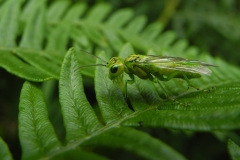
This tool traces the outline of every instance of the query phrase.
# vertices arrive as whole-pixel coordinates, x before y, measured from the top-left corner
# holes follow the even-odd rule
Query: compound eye
[[[118,65],[113,65],[110,69],[111,73],[116,73],[118,70]]]

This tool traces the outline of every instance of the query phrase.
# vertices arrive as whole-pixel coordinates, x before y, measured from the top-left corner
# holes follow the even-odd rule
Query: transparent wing
[[[217,67],[214,65],[199,61],[186,59],[178,57],[163,57],[150,55],[143,58],[139,61],[138,60],[137,65],[153,65],[159,68],[159,69],[174,70],[186,72],[197,73],[199,74],[210,75],[212,72],[208,67],[212,66]]]

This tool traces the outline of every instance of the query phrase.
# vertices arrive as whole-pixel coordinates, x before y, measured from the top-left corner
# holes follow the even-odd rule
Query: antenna
[[[103,62],[107,64],[108,62],[97,56],[93,54],[83,50],[79,50],[86,53],[90,55],[99,59]],[[90,66],[97,66],[95,65],[87,65]],[[99,65],[103,66],[102,64]],[[103,65],[105,66],[107,65]],[[86,67],[87,67],[87,66],[86,65]]]
[[[83,68],[93,66],[107,66],[104,64],[96,64],[92,65],[87,65],[81,66],[78,68]]]
[[[105,66],[106,68],[106,65],[104,64],[96,64],[92,65],[87,65],[81,66],[75,69],[74,72],[81,68],[89,67],[96,66]]]

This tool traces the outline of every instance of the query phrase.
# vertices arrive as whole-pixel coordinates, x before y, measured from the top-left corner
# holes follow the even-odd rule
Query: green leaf
[[[98,29],[91,25],[93,24],[86,22],[85,25],[82,26],[83,31],[85,35],[88,35],[86,36],[95,43],[102,47],[107,48],[108,46],[108,45],[105,41],[105,37]]]
[[[96,22],[101,22],[105,17],[106,16],[107,16],[111,9],[111,6],[107,4],[98,4],[96,5],[91,9],[86,17],[86,20],[89,22],[98,23]]]
[[[110,28],[104,28],[103,31],[105,35],[113,49],[115,49],[115,51],[117,51],[122,47],[123,43],[123,42],[115,32]]]
[[[141,35],[142,38],[148,41],[152,41],[155,40],[161,31],[162,31],[163,27],[160,23],[154,23],[150,25],[144,30],[144,31]]]
[[[46,47],[46,51],[51,52],[56,52],[56,51],[60,52],[60,55],[63,55],[66,51],[66,50],[68,43],[68,38],[70,37],[70,33],[71,27],[63,23],[61,23],[55,28],[54,28],[50,31],[50,35],[48,37],[48,42]],[[53,56],[55,57],[54,54]],[[59,34],[60,33],[62,34]]]
[[[117,29],[122,27],[123,26],[131,19],[133,15],[133,11],[130,9],[124,9],[117,11],[114,13],[112,15],[107,21],[105,24],[108,26],[114,28],[112,29]]]
[[[16,46],[16,42],[15,42],[17,34],[18,25],[20,10],[20,6],[21,2],[20,1],[16,1],[13,0],[9,1],[6,4],[10,5],[8,6],[7,7],[5,13],[2,15],[0,23],[0,46],[3,47],[14,47]]]
[[[39,69],[57,79],[59,79],[59,75],[60,71],[59,65],[58,65],[55,63],[49,63],[49,60],[47,59],[43,56],[39,54],[33,53],[30,51],[24,50],[22,51],[18,51],[16,54],[27,62],[33,66],[34,66]]]
[[[146,16],[140,15],[142,16],[139,16],[131,20],[131,23],[128,23],[125,29],[126,32],[130,33],[137,34],[143,29],[146,24],[147,19]]]
[[[50,159],[56,156],[90,158],[94,159],[105,158],[97,149],[103,146],[110,149],[114,147],[137,155],[141,158],[151,159],[153,157],[157,159],[163,158],[167,159],[177,159],[182,157],[165,144],[146,133],[135,130],[129,127],[145,126],[172,129],[198,131],[210,131],[239,129],[239,102],[240,74],[239,67],[232,66],[220,59],[211,57],[208,53],[200,54],[198,49],[190,47],[187,39],[177,40],[175,31],[166,31],[162,32],[163,28],[159,23],[155,23],[146,25],[147,20],[145,15],[133,16],[137,14],[131,8],[111,11],[112,7],[108,4],[97,4],[92,8],[87,8],[86,3],[70,3],[70,1],[32,1],[20,0],[16,2],[12,0],[1,1],[0,12],[0,61],[0,66],[16,76],[32,81],[44,81],[52,78],[59,79],[60,66],[63,62],[60,78],[59,88],[63,119],[66,131],[66,138],[59,134],[59,137],[67,140],[63,147],[57,139],[48,117],[42,94],[38,86],[29,82],[25,83],[22,91],[19,116],[20,136],[23,152],[23,159],[36,159],[41,158]],[[129,54],[146,54],[177,56],[194,59],[210,63],[219,66],[211,69],[213,72],[212,76],[204,76],[200,78],[190,80],[193,85],[202,89],[217,88],[208,93],[203,91],[197,91],[191,88],[187,90],[187,83],[183,80],[173,79],[168,82],[161,82],[168,94],[177,101],[166,99],[159,85],[136,77],[135,84],[129,84],[127,89],[129,101],[127,103],[123,96],[123,87],[109,80],[108,75],[109,69],[102,66],[97,66],[94,74],[94,67],[84,68],[80,66],[95,64],[95,59],[80,51],[85,50],[91,53],[100,53],[99,56],[107,61],[120,50],[119,55],[124,61]],[[95,78],[95,90],[98,103],[95,107],[99,107],[101,113],[95,113],[86,98],[82,84],[82,79],[80,73]],[[235,37],[239,34],[229,33],[233,30],[229,30],[221,35]],[[63,60],[65,53],[69,46],[75,46],[75,54],[71,49]],[[123,78],[124,82],[130,78],[125,73]],[[97,64],[106,64],[98,59]],[[214,27],[219,23],[212,22]],[[164,153],[165,148],[168,152]]]
[[[164,32],[157,38],[156,43],[161,44],[161,51],[165,51],[169,46],[170,48],[171,43],[172,44],[176,37],[176,33],[172,31],[168,31]]]
[[[75,27],[76,28],[73,28],[71,37],[73,38],[75,42],[74,46],[75,48],[79,48],[78,50],[82,50],[80,48],[84,48],[85,51],[85,47],[87,49],[92,49],[92,45],[88,38],[87,39],[86,35],[83,34],[82,30]]]
[[[20,98],[19,109],[19,136],[23,152],[22,159],[36,159],[43,158],[51,152],[59,148],[61,145],[48,118],[48,115],[41,90],[36,85],[29,82],[25,82],[22,89]]]
[[[67,9],[70,5],[70,2],[68,1],[56,1],[56,2],[51,4],[48,10],[47,18],[49,21],[53,21],[56,22],[60,21],[63,16],[67,10]]]
[[[0,138],[0,159],[3,160],[12,160],[13,159],[11,154],[6,143],[5,143],[1,137]]]
[[[186,159],[160,140],[154,138],[143,132],[137,130],[121,126],[125,121],[130,119],[140,112],[138,111],[133,112],[133,111],[129,109],[123,97],[122,92],[117,85],[112,83],[107,76],[108,69],[101,66],[96,67],[96,79],[95,81],[97,98],[104,122],[106,125],[103,126],[99,121],[87,100],[84,93],[78,62],[75,54],[74,49],[70,49],[64,59],[60,76],[59,88],[60,92],[60,100],[65,128],[66,128],[66,137],[67,141],[65,146],[61,146],[48,119],[47,111],[43,99],[42,91],[36,85],[25,81],[21,94],[19,109],[19,130],[20,140],[23,150],[23,159],[36,159],[43,158],[47,159],[70,158],[77,158],[82,157],[92,159],[90,158],[106,159],[100,153],[90,152],[84,151],[88,147],[106,147],[119,149],[123,149],[135,155],[148,159]],[[121,56],[127,56],[133,49],[130,44],[126,44],[122,49]],[[107,56],[102,52],[100,55],[104,60]],[[34,148],[34,150],[28,151],[30,148]],[[101,63],[99,58],[97,63]],[[139,125],[144,124],[140,122]]]
[[[50,79],[53,78],[53,77],[43,72],[42,71],[35,68],[34,67],[27,64],[22,61],[15,56],[14,57],[13,53],[6,51],[2,51],[0,55],[0,66],[4,68],[9,72],[17,76],[24,78],[28,80],[37,82],[41,81],[45,81]]]
[[[45,30],[45,7],[43,2],[42,4],[38,4],[39,6],[34,9],[36,10],[32,11],[32,14],[29,19],[26,25],[26,27],[24,31],[23,36],[20,43],[20,47],[24,48],[33,49],[39,50],[42,49],[43,38],[44,38],[43,34]]]
[[[234,160],[239,160],[240,158],[240,149],[238,145],[233,142],[233,141],[229,139],[228,142],[228,149],[230,156],[231,154],[231,159]]]
[[[108,146],[114,148],[123,148],[140,156],[145,158],[146,159],[157,159],[155,160],[162,159],[179,159],[177,160],[185,159],[184,157],[175,151],[164,143],[152,137],[145,133],[131,128],[125,127],[121,127],[119,128],[114,128],[107,131],[87,141],[82,145],[88,145],[92,146],[93,145]]]
[[[87,6],[85,5],[87,4],[81,3],[76,3],[78,4],[74,4],[68,11],[64,18],[65,20],[70,21],[68,20],[74,21],[76,20],[77,21],[79,17],[81,17],[84,12],[85,11]]]
[[[81,75],[79,71],[79,65],[75,54],[73,49],[70,49],[66,55],[62,68],[61,73],[61,77],[59,82],[60,98],[60,103],[61,103],[64,122],[66,129],[66,138],[68,142],[73,140],[80,139],[90,134],[98,129],[102,127],[97,118],[92,108],[86,98],[83,87]]]
[[[100,160],[108,160],[108,158],[106,158],[97,154],[91,153],[93,152],[84,151],[80,149],[76,149],[72,150],[65,152],[59,154],[52,158],[50,159],[59,160],[64,160],[68,159],[71,160],[78,159],[91,160],[95,159]]]
[[[36,15],[36,10],[40,8],[38,7],[42,7],[40,6],[46,3],[46,0],[41,0],[43,1],[30,1],[26,3],[23,9],[22,15],[21,16],[21,20],[26,23],[28,22],[26,21],[30,21],[34,20],[32,18],[32,16],[37,16],[33,14],[35,13]]]
[[[188,46],[188,42],[187,41],[183,39],[184,40],[180,40],[175,43],[170,47],[172,48],[169,48],[169,52],[175,55],[176,56],[180,56],[184,55],[184,53]]]
[[[83,49],[92,51],[95,45],[104,49],[106,53],[112,55],[122,47],[124,43],[129,42],[140,53],[146,52],[150,48],[158,54],[175,56],[178,55],[180,56],[185,53],[188,47],[185,40],[181,41],[176,40],[176,34],[171,31],[160,33],[163,28],[159,23],[155,23],[145,26],[147,20],[145,16],[143,15],[132,17],[134,13],[130,8],[113,11],[109,14],[112,8],[109,4],[97,4],[92,8],[87,8],[85,3],[77,3],[73,5],[66,1],[54,1],[48,6],[47,0],[37,1],[26,1],[23,6],[21,1],[18,2],[16,6],[12,0],[9,0],[1,6],[2,10],[0,26],[0,30],[4,31],[4,36],[0,37],[0,46],[5,51],[13,51],[17,54],[16,59],[23,59],[32,65],[41,70],[46,74],[49,74],[55,78],[59,78],[58,73],[60,66],[56,66],[55,64],[61,64],[65,53],[69,46],[74,46],[77,52]],[[30,60],[31,58],[17,52],[18,50],[22,50],[24,48],[31,49],[32,55],[36,59]],[[94,77],[93,68],[88,71],[81,72],[85,75]],[[80,60],[87,64],[93,64],[92,61],[84,57],[84,58]],[[47,58],[47,60],[41,59],[44,63],[36,61],[37,57],[43,56]],[[24,77],[26,73],[21,76],[27,80],[36,79],[41,79],[38,77]],[[14,73],[19,72],[16,70],[11,72]],[[48,66],[46,62],[50,61]],[[5,33],[9,34],[6,37]]]
[[[131,126],[139,126],[140,124],[144,126],[161,127],[192,130],[199,131],[206,131],[224,129],[226,130],[240,128],[239,124],[234,122],[239,120],[240,109],[239,108],[240,101],[239,100],[240,83],[236,79],[239,75],[239,71],[234,68],[230,69],[226,66],[218,72],[218,68],[213,69],[213,73],[212,77],[206,77],[193,81],[193,84],[208,89],[209,85],[217,87],[209,92],[191,90],[187,91],[186,83],[184,84],[182,80],[175,79],[163,84],[167,91],[171,96],[175,95],[177,102],[169,100],[162,100],[160,97],[165,95],[162,95],[161,89],[158,85],[148,81],[140,79],[136,77],[135,83],[131,85],[128,85],[128,93],[134,113],[129,112],[122,98],[121,90],[110,81],[107,76],[108,69],[103,67],[97,67],[95,80],[97,97],[104,120],[107,124],[113,121],[117,121],[119,117],[113,116],[122,112],[121,116],[128,117],[122,123],[122,125]],[[121,57],[125,57],[133,52],[131,45],[127,44],[122,48],[120,55]],[[217,61],[216,64],[220,66],[227,65],[221,61]],[[219,77],[214,77],[214,75],[224,75],[225,78]],[[226,69],[233,74],[227,73]],[[100,57],[106,58],[102,54]],[[230,79],[232,82],[228,83]],[[109,97],[107,99],[103,97]]]
[[[76,47],[75,50],[76,55],[79,62],[80,65],[81,63],[80,67],[82,66],[95,64],[96,63],[96,59],[94,58],[90,55],[82,51],[81,50],[81,49]],[[92,77],[94,77],[94,75],[95,67],[82,67],[80,70],[82,74]]]

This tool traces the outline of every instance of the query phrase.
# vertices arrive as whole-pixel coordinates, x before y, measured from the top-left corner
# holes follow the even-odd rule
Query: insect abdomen
[[[188,79],[195,78],[199,78],[202,76],[200,74],[187,72],[181,72],[174,77],[175,78],[180,78],[184,79],[183,73],[184,74],[186,75]]]

